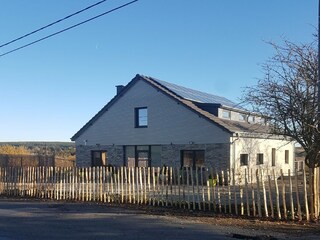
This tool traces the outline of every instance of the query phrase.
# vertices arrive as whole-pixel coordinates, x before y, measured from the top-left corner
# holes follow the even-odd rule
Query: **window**
[[[161,153],[162,149],[161,146],[140,145],[138,146],[125,146],[124,149],[125,149],[124,164],[129,167],[150,167],[152,161],[152,166],[161,166]]]
[[[99,166],[106,166],[107,164],[107,153],[106,151],[96,150],[98,151],[93,151],[91,152],[92,160],[92,167]]]
[[[144,108],[135,108],[135,127],[138,128],[143,128],[148,126],[148,111],[147,107],[142,107]]]
[[[263,164],[263,154],[262,153],[258,153],[257,156],[257,165],[259,165]]]
[[[125,162],[127,163],[125,163],[127,167],[135,167],[135,146],[126,146],[125,149]]]
[[[267,124],[266,123],[266,122],[265,118],[264,118],[261,117],[257,119],[257,122],[263,125]]]
[[[181,163],[182,167],[202,167],[204,166],[205,156],[205,151],[203,150],[182,150],[181,153]]]
[[[231,112],[226,110],[223,110],[222,115],[223,118],[230,119],[231,117]]]
[[[150,150],[150,146],[136,146],[136,166],[141,167],[147,167],[149,166],[149,162],[150,156],[149,157]]]
[[[248,154],[240,154],[240,166],[247,166],[248,164]]]
[[[244,114],[239,114],[239,121],[246,121],[246,115]]]
[[[254,123],[255,121],[255,120],[254,116],[248,116],[248,122],[250,123]]]
[[[271,160],[272,166],[275,166],[276,164],[276,149],[274,148],[272,148],[271,157],[272,159]]]
[[[289,150],[285,150],[285,164],[289,164]]]

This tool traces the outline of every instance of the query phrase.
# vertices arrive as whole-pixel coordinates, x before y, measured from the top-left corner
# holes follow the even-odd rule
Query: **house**
[[[234,169],[238,173],[244,174],[244,169],[253,170],[259,169],[274,170],[284,169],[284,173],[294,169],[294,143],[283,136],[269,135],[269,127],[261,117],[248,112],[226,98],[190,89],[150,77],[137,75],[125,86],[117,86],[117,95],[105,106],[70,139],[76,143],[76,164],[81,167],[90,166],[112,165],[134,167],[134,166],[151,167],[171,166],[180,167],[186,166],[193,167],[210,167],[221,170]]]

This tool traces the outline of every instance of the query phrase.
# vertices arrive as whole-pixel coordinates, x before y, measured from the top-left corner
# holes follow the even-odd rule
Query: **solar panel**
[[[186,99],[197,102],[203,103],[207,103],[220,104],[226,106],[232,107],[236,107],[238,105],[237,104],[228,99],[224,97],[219,96],[195,90],[181,86],[171,83],[157,79],[152,78],[154,79],[152,80],[158,81],[157,82],[170,90],[176,94]]]

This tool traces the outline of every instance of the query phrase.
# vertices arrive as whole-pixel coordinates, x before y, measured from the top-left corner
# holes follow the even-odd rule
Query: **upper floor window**
[[[254,123],[255,121],[255,117],[253,116],[248,116],[248,122],[250,123]]]
[[[223,110],[222,115],[223,118],[230,119],[231,117],[231,112],[226,110]]]
[[[135,108],[135,127],[138,128],[148,127],[148,111],[147,107],[143,107],[141,108]]]
[[[239,121],[246,121],[246,115],[244,114],[239,114]]]

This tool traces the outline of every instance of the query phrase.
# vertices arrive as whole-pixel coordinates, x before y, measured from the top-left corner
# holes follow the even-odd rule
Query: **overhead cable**
[[[129,2],[118,7],[112,9],[96,16],[88,19],[77,24],[73,25],[69,27],[54,33],[47,36],[34,41],[30,43],[26,44],[22,46],[9,51],[2,54],[0,54],[0,57],[2,57],[9,54],[22,49],[49,38],[64,32],[68,30],[72,29],[81,25],[88,22],[98,18],[115,11],[125,7],[138,1],[139,0],[135,0],[130,2]]]
[[[108,0],[102,0],[83,9],[69,15],[65,17],[51,23],[33,31],[29,33],[17,38],[10,41],[1,45],[0,44],[0,48],[6,46],[24,38],[31,35],[36,33],[47,28],[65,20],[83,12],[104,2]]]

